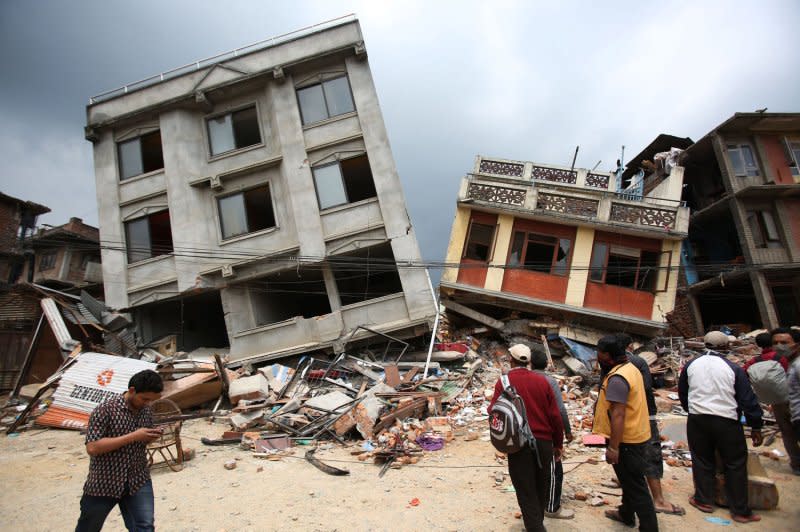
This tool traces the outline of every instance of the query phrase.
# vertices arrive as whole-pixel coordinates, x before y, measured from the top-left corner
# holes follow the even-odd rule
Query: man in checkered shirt
[[[86,440],[86,449],[90,457],[89,471],[80,505],[81,513],[75,532],[101,531],[107,515],[118,504],[125,524],[129,531],[154,531],[154,500],[145,447],[163,433],[153,426],[153,418],[149,405],[160,397],[163,387],[162,378],[153,370],[144,370],[131,377],[127,391],[100,404],[90,416]]]

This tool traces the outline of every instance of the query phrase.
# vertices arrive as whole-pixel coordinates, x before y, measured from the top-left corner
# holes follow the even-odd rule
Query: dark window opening
[[[125,228],[128,262],[132,263],[173,252],[173,247],[169,211],[165,210],[125,223]]]
[[[751,147],[747,144],[729,144],[727,147],[728,154],[734,171],[734,175],[743,177],[759,175],[758,167]]]
[[[517,231],[514,236],[508,265],[517,267],[521,264],[524,269],[556,275],[566,275],[568,268],[569,255],[572,243],[570,239],[528,233]]]
[[[313,173],[320,210],[348,203],[352,203],[374,197],[377,195],[367,155],[362,155],[343,160],[339,162],[314,168]]]
[[[261,138],[256,107],[252,106],[247,108],[223,115],[207,119],[208,132],[212,155],[216,155],[230,151],[243,148],[261,143]]]
[[[349,84],[346,76],[323,81],[325,82],[296,90],[303,124],[309,124],[354,111],[354,106]]]
[[[466,246],[465,247],[464,258],[486,262],[490,260],[495,231],[495,226],[476,222],[472,222],[469,229]]]
[[[118,143],[118,155],[120,179],[123,180],[138,175],[163,169],[164,165],[160,131],[155,131],[127,141]]]
[[[136,308],[135,319],[142,344],[147,344],[173,334],[177,336],[177,349],[183,351],[190,351],[201,347],[212,348],[227,348],[229,343],[221,299],[219,292],[209,292],[177,300],[160,302]]]
[[[657,292],[666,290],[669,277],[669,271],[662,279],[661,285],[658,284],[660,264],[663,255],[668,257],[667,263],[671,263],[671,252],[663,252],[649,251],[620,246],[615,246],[602,242],[595,242],[590,264],[589,280],[595,282],[650,292]]]
[[[751,231],[754,244],[756,248],[783,248],[779,231],[774,219],[772,211],[747,211],[747,221]]]
[[[331,308],[321,270],[310,268],[301,268],[282,271],[254,281],[249,284],[249,290],[256,324],[260,326],[284,321],[299,316],[306,319],[331,313]]]
[[[275,227],[275,219],[269,185],[259,187],[235,194],[218,198],[218,205],[223,239]]]
[[[386,243],[330,258],[330,263],[336,283],[342,305],[347,305],[402,292],[402,287],[390,243]]]
[[[779,323],[792,324],[798,323],[800,319],[800,302],[792,285],[773,285],[771,288],[773,300]]]
[[[39,266],[39,271],[46,271],[54,268],[56,260],[56,252],[50,252],[42,255],[40,259]]]

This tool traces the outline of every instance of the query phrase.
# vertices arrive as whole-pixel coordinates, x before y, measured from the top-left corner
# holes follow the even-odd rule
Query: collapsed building
[[[219,55],[91,98],[87,110],[86,138],[93,143],[106,304],[132,313],[140,346],[169,335],[177,335],[178,349],[187,351],[200,347],[228,348],[233,363],[262,361],[320,349],[340,352],[354,330],[356,339],[378,332],[407,337],[429,332],[437,312],[427,271],[419,267],[420,253],[389,144],[358,21],[352,15]]]
[[[677,288],[681,241],[688,235],[689,210],[681,201],[684,171],[675,153],[664,155],[659,170],[646,177],[643,171],[625,179],[622,166],[616,172],[600,173],[581,169],[477,156],[473,170],[462,179],[440,290],[443,305],[468,314],[471,308],[497,317],[501,308],[554,319],[560,336],[594,344],[600,331],[621,331],[651,337],[666,329],[666,315],[673,310]]]

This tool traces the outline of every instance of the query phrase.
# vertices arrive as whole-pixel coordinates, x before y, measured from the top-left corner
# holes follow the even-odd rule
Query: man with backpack
[[[490,414],[490,433],[496,448],[495,433],[513,422],[510,417],[494,409],[496,403],[507,402],[510,394],[519,396],[519,406],[524,409],[523,434],[529,430],[528,443],[522,445],[514,452],[508,453],[508,467],[526,530],[531,531],[543,531],[544,510],[547,503],[550,484],[550,465],[553,458],[561,459],[563,447],[563,425],[552,388],[544,377],[527,369],[531,359],[530,349],[522,344],[515,344],[508,349],[511,356],[511,369],[496,383],[494,395],[488,410]]]

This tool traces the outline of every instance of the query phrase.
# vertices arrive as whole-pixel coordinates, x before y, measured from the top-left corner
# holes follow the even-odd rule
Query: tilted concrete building
[[[643,172],[623,182],[621,167],[616,173],[595,173],[586,170],[477,156],[474,168],[462,180],[446,261],[451,266],[443,274],[440,291],[445,304],[449,300],[492,314],[492,308],[514,309],[559,320],[573,330],[572,338],[596,338],[598,331],[623,331],[650,336],[666,328],[665,315],[673,309],[677,284],[681,241],[687,235],[689,211],[680,201],[684,169],[673,161],[646,178]]]
[[[684,199],[692,210],[688,240],[684,243],[686,284],[680,294],[683,328],[701,331],[723,324],[742,324],[751,329],[800,324],[800,113],[735,113],[686,150]]]
[[[318,349],[342,350],[342,341],[359,325],[395,335],[417,334],[430,329],[436,310],[426,270],[417,267],[420,253],[388,141],[358,21],[351,16],[223,54],[92,98],[87,108],[86,137],[93,143],[106,304],[133,310],[142,344],[168,334],[179,334],[179,348],[228,346],[234,360],[262,360]]]

